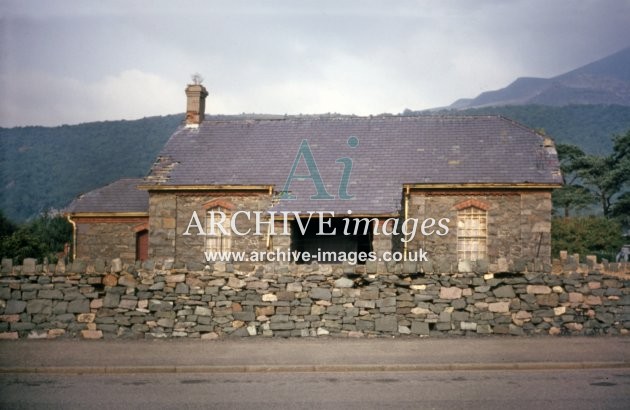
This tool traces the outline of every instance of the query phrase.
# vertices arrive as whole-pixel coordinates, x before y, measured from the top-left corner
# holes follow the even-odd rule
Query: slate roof
[[[69,206],[65,209],[65,213],[102,212],[148,212],[149,196],[147,191],[136,189],[144,180],[140,178],[127,178],[118,180],[110,184],[79,196],[71,202]]]
[[[370,214],[394,213],[401,209],[402,184],[519,183],[562,184],[555,148],[544,146],[545,138],[526,127],[500,116],[384,116],[379,117],[309,117],[275,120],[205,121],[197,128],[180,127],[171,137],[159,155],[145,183],[159,185],[273,185],[276,191],[282,191],[303,139],[307,141],[328,193],[335,196],[335,200],[310,200],[316,192],[312,180],[294,181],[289,189],[298,199],[280,201],[276,209],[297,211],[321,210]],[[341,158],[351,158],[353,164],[347,191],[354,199],[344,200],[338,199],[338,190],[345,164],[336,161]],[[296,175],[308,175],[309,171],[302,157]],[[359,145],[352,147],[349,143],[349,137],[356,137]]]

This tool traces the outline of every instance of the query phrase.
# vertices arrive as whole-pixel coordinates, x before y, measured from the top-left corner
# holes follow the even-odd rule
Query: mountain
[[[506,87],[498,90],[485,92],[473,99],[461,99],[454,102],[449,108],[456,109],[476,108],[494,106],[535,104],[553,106],[562,106],[574,104],[609,104],[630,106],[630,46],[607,57],[555,77],[549,79],[528,77],[519,78]]]

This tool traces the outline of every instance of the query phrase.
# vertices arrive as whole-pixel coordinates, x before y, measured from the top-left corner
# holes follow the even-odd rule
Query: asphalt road
[[[167,408],[188,409],[205,408],[228,409],[378,409],[390,408],[403,409],[571,409],[627,409],[630,401],[630,369],[572,370],[377,372],[368,373],[358,372],[303,373],[289,372],[251,373],[121,374],[117,375],[11,374],[0,374],[0,408],[7,409],[37,408],[54,409],[158,409]]]
[[[400,366],[430,366],[443,367],[451,365],[525,364],[553,365],[560,363],[624,363],[628,368],[630,348],[630,337],[507,337],[455,338],[409,338],[353,339],[313,338],[272,339],[258,338],[215,341],[186,340],[108,340],[90,341],[71,339],[47,340],[0,341],[0,371],[7,368],[26,368],[36,371],[41,368],[60,367],[90,368],[102,373],[106,367],[119,369],[123,367],[140,370],[155,367],[175,368],[200,367],[228,367],[233,368],[257,366],[333,366],[348,368],[365,365]],[[395,371],[404,369],[391,368]]]

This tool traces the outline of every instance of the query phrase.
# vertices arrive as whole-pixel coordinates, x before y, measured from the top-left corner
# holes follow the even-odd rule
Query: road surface
[[[76,375],[56,374],[0,374],[0,408],[7,409],[37,408],[54,409],[160,409],[164,408],[181,409],[213,408],[220,409],[382,409],[386,408],[407,409],[572,409],[627,409],[630,402],[630,368],[617,369],[561,370],[381,372],[346,372],[312,373],[280,372],[258,373],[197,373],[121,374],[117,375],[97,374]]]

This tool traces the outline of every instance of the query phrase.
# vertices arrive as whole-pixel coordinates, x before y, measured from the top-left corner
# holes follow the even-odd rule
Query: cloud
[[[130,69],[111,76],[107,76],[94,82],[88,82],[73,78],[52,76],[44,72],[31,72],[4,74],[0,75],[0,86],[3,90],[3,102],[0,106],[0,124],[5,127],[29,125],[43,125],[47,126],[117,119],[134,119],[146,116],[170,114],[185,111],[184,86],[165,79],[155,74],[143,72],[136,69]]]
[[[183,89],[191,73],[200,71],[210,92],[206,110],[212,113],[311,113],[334,112],[362,114],[397,113],[406,108],[421,109],[447,105],[458,99],[505,86],[520,76],[554,76],[627,47],[630,36],[630,0],[585,0],[577,3],[570,0],[487,0],[465,1],[443,0],[403,0],[392,3],[383,0],[296,2],[273,0],[264,2],[170,1],[100,2],[97,7],[74,0],[26,2],[8,0],[0,4],[0,13],[5,12],[0,31],[0,125],[75,123],[103,119],[119,119],[181,112],[185,109]]]

